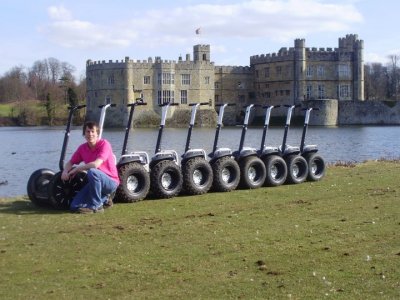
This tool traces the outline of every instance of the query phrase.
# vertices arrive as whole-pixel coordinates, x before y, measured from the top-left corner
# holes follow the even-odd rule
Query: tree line
[[[46,59],[35,61],[31,67],[17,66],[12,68],[0,77],[0,103],[14,103],[19,110],[16,112],[12,111],[9,117],[15,120],[15,124],[22,125],[36,123],[52,125],[57,116],[57,108],[64,105],[75,105],[79,103],[85,103],[86,83],[85,78],[76,79],[73,74],[76,68],[70,64],[51,57]],[[33,111],[32,106],[26,105],[27,101],[36,101],[45,108],[46,114],[45,120],[29,120],[35,118],[35,111]]]
[[[400,67],[399,63],[400,55],[389,55],[387,64],[377,63],[371,63],[365,64],[364,69],[364,94],[366,100],[399,100]]]

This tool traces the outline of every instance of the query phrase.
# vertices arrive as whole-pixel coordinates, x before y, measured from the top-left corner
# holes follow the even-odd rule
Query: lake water
[[[40,168],[48,168],[55,171],[59,170],[58,166],[65,128],[61,127],[52,128],[44,127],[1,127],[0,132],[1,145],[0,150],[0,156],[2,160],[0,167],[0,197],[9,197],[27,194],[26,185],[31,173]],[[309,127],[306,140],[306,144],[317,144],[321,155],[330,164],[338,161],[355,162],[383,158],[400,158],[400,126],[348,126],[344,127]],[[158,131],[157,127],[149,129],[132,129],[127,149],[146,151],[151,157],[154,152]],[[174,149],[180,154],[184,151],[187,129],[167,128],[164,132],[162,149]],[[194,128],[192,138],[192,148],[203,148],[209,153],[212,149],[215,132],[214,128]],[[226,127],[221,130],[219,146],[228,147],[234,150],[238,148],[241,134],[241,127]],[[106,129],[102,135],[112,143],[116,156],[120,158],[125,129],[114,130]],[[80,143],[84,142],[81,132],[81,127],[72,128],[65,160],[68,160],[72,153]],[[246,138],[245,146],[259,148],[263,128],[249,128]],[[283,127],[271,127],[268,133],[266,144],[276,146],[282,143]],[[298,146],[300,142],[302,127],[289,128],[288,145]]]

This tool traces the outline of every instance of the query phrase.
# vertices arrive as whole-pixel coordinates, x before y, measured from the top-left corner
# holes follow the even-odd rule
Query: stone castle
[[[146,60],[133,60],[128,57],[120,61],[87,61],[86,69],[87,91],[87,117],[97,119],[99,114],[98,105],[106,103],[117,103],[117,109],[112,111],[107,125],[121,127],[125,126],[128,116],[126,105],[141,95],[149,105],[139,108],[159,112],[158,104],[170,101],[180,103],[170,111],[172,116],[175,110],[189,109],[188,104],[196,102],[209,102],[210,106],[205,109],[215,114],[215,104],[235,102],[236,106],[228,112],[227,124],[233,124],[244,111],[243,106],[250,104],[273,105],[292,104],[311,105],[319,107],[320,111],[315,115],[311,123],[322,125],[340,125],[340,103],[344,102],[359,103],[364,100],[364,79],[363,42],[357,35],[351,34],[339,39],[338,48],[307,48],[304,39],[295,39],[293,48],[281,48],[277,53],[250,56],[250,66],[215,66],[211,59],[210,45],[194,45],[193,50],[193,60],[188,53],[185,58],[180,57],[176,60],[164,60],[160,57],[150,58]],[[263,109],[256,109],[256,116],[262,116]],[[277,113],[283,116],[286,111],[282,108]],[[348,104],[345,109],[349,110]]]

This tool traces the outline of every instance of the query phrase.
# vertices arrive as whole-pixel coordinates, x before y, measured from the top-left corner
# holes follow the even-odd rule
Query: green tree
[[[48,123],[51,127],[53,124],[53,123],[55,115],[55,106],[53,101],[50,95],[50,93],[47,93],[46,98],[45,105],[48,121]]]

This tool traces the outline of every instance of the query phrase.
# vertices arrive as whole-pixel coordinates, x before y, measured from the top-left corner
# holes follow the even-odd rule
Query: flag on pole
[[[196,35],[199,35],[200,34],[200,30],[202,29],[198,28],[195,30]]]

